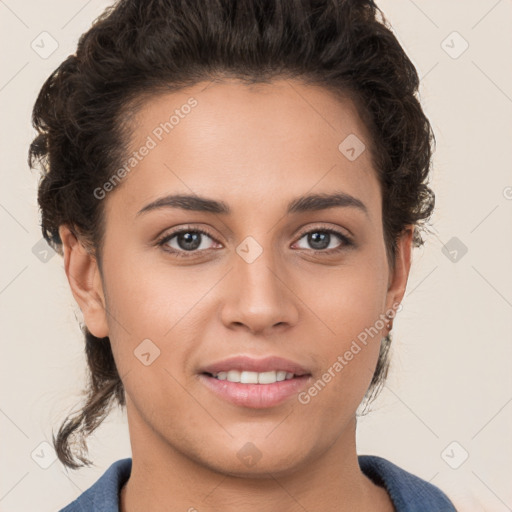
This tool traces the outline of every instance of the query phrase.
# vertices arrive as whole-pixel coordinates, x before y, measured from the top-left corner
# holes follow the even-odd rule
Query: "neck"
[[[311,457],[292,469],[261,473],[230,474],[179,451],[179,447],[172,446],[147,426],[141,418],[128,410],[128,416],[132,446],[132,468],[130,477],[120,493],[120,512],[134,512],[139,510],[164,511],[212,512],[219,510],[226,512],[262,512],[303,512],[307,510],[330,510],[338,512],[359,511],[375,511],[390,512],[394,510],[387,492],[374,484],[361,472],[358,462],[355,444],[355,417],[328,449]]]

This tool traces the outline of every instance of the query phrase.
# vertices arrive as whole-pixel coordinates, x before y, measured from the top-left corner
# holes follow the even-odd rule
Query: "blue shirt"
[[[454,505],[440,489],[432,484],[404,470],[382,457],[369,455],[359,455],[358,460],[362,472],[376,484],[386,489],[397,512],[456,512]],[[131,474],[132,458],[127,458],[115,461],[97,481],[74,501],[58,512],[119,512],[119,492]]]

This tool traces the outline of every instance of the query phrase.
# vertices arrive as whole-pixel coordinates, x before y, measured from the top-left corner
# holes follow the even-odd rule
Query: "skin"
[[[125,390],[133,463],[131,476],[121,493],[121,510],[258,512],[333,511],[393,511],[387,491],[371,482],[359,469],[355,440],[355,413],[369,385],[378,357],[380,339],[388,333],[385,327],[305,406],[294,396],[275,407],[258,410],[237,406],[218,398],[197,379],[200,367],[239,354],[258,358],[273,354],[296,361],[311,372],[313,383],[346,352],[357,335],[403,298],[410,269],[412,230],[408,228],[399,240],[395,267],[390,269],[383,238],[381,193],[368,148],[354,162],[347,159],[337,147],[352,132],[370,148],[369,134],[350,100],[340,100],[321,88],[283,80],[255,87],[228,80],[213,84],[201,83],[182,91],[150,98],[137,116],[130,149],[139,149],[153,129],[192,96],[199,102],[105,199],[106,234],[101,267],[65,225],[61,226],[66,274],[89,330],[97,337],[109,337]],[[348,193],[365,203],[368,213],[345,207],[286,215],[285,208],[290,200],[307,193],[331,193],[335,190]],[[233,210],[230,215],[162,208],[136,215],[145,205],[170,193],[196,194],[223,201]],[[210,231],[190,258],[178,258],[154,242],[158,236],[189,225]],[[343,248],[343,241],[332,234],[329,248],[342,247],[341,251],[329,256],[311,244],[303,233],[320,232],[327,227],[351,236],[356,246]],[[235,250],[248,235],[255,239],[264,252],[249,264]],[[151,339],[161,354],[147,367],[133,353],[144,339]],[[255,465],[247,466],[236,454],[250,441],[262,456]],[[185,253],[176,236],[168,245]]]

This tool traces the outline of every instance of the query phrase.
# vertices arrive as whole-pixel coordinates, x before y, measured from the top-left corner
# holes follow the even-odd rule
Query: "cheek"
[[[133,335],[145,337],[154,336],[160,338],[165,336],[181,318],[188,314],[215,283],[215,276],[193,267],[178,267],[172,264],[166,264],[163,258],[157,261],[132,248],[124,250],[124,257],[111,257],[106,267],[107,285],[111,304],[116,313],[116,318]]]
[[[325,337],[315,336],[315,348],[320,358],[320,373],[311,384],[298,398],[299,403],[309,408],[312,417],[322,417],[327,421],[339,424],[355,413],[369,386],[374,373],[378,358],[383,334],[384,322],[379,317],[381,311],[378,306],[381,302],[375,299],[375,289],[366,287],[351,293],[346,289],[330,296],[331,300],[325,302],[323,311],[326,324],[333,330],[335,334],[324,328]]]
[[[318,395],[317,403],[323,402],[323,407],[333,407],[332,413],[336,414],[341,401],[351,409],[357,407],[364,395],[373,375],[378,358],[381,341],[384,336],[385,322],[382,315],[385,307],[387,274],[385,266],[381,264],[370,265],[362,262],[360,266],[355,266],[334,272],[321,293],[317,288],[315,293],[308,295],[310,307],[322,321],[319,328],[315,343],[323,342],[316,350],[321,351],[322,374],[316,386],[308,392],[305,401]]]
[[[310,282],[305,282],[301,297],[305,297],[304,301],[323,323],[323,330],[341,343],[345,343],[350,340],[357,337],[361,332],[376,326],[380,332],[384,327],[379,319],[381,314],[385,311],[387,273],[383,264],[370,264],[360,261],[355,264],[337,269],[332,269],[330,274],[315,278],[308,278]]]
[[[163,265],[148,265],[144,260],[137,261],[134,257],[116,260],[106,270],[106,278],[109,333],[115,360],[121,376],[131,373],[126,386],[130,390],[130,382],[144,381],[154,389],[160,389],[174,385],[170,373],[181,381],[181,375],[189,370],[188,366],[201,341],[201,336],[196,335],[203,331],[201,324],[211,317],[211,313],[208,309],[208,300],[204,300],[218,280],[217,276],[207,272],[201,273],[188,268],[173,268]],[[134,394],[141,394],[141,390],[133,388]],[[179,396],[179,386],[176,391]]]

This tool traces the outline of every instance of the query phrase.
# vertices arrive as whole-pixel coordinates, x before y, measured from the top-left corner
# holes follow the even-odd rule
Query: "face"
[[[202,83],[179,92],[152,97],[138,113],[122,183],[104,186],[106,232],[102,256],[102,274],[84,252],[74,271],[92,286],[86,293],[74,290],[89,330],[98,337],[109,336],[118,370],[125,388],[133,451],[144,449],[182,456],[218,471],[251,475],[288,472],[309,464],[332,446],[345,447],[354,441],[354,415],[372,379],[382,338],[387,332],[382,315],[402,300],[409,269],[410,233],[399,241],[396,266],[390,269],[383,238],[381,190],[370,157],[368,133],[351,102],[335,98],[325,90],[286,80],[252,87],[227,81],[214,84]],[[289,370],[294,363],[296,377],[273,383],[234,383],[206,375],[206,370],[260,369],[259,379],[280,377],[267,372]],[[239,355],[264,364],[253,366],[248,361],[235,361],[211,369],[212,365]],[[334,196],[331,201],[299,200],[307,195]],[[178,195],[196,198],[178,201],[169,197]],[[251,381],[255,375],[251,372],[242,377]]]

